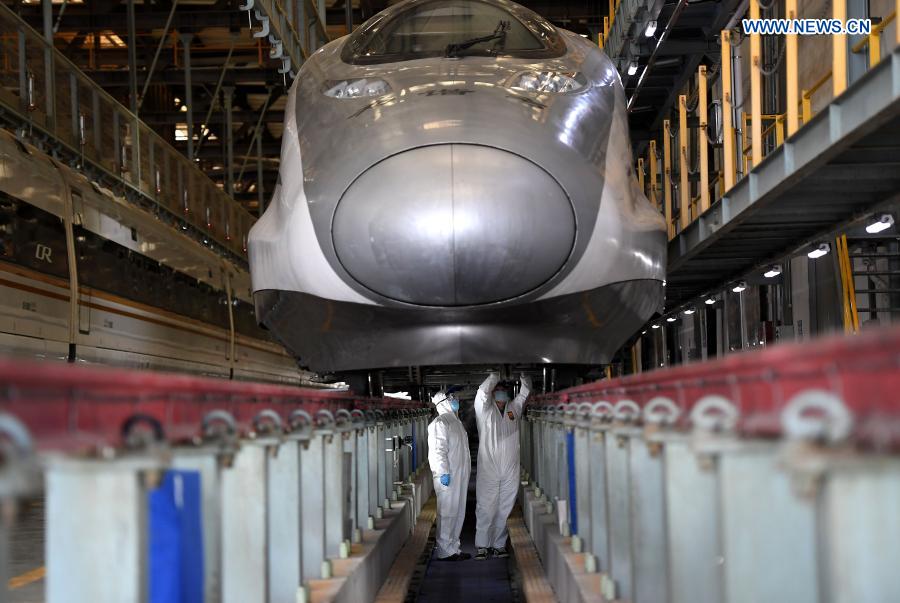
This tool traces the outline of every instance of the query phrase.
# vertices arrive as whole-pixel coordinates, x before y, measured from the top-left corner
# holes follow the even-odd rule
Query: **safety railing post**
[[[724,29],[721,33],[721,51],[722,55],[721,64],[722,100],[723,150],[723,176],[724,182],[722,194],[728,191],[734,186],[736,179],[736,171],[735,142],[733,122],[732,75],[732,56],[730,31]]]
[[[665,218],[667,226],[669,240],[673,239],[675,235],[675,230],[673,216],[672,173],[672,158],[671,127],[670,120],[666,119],[663,123],[663,146],[664,152],[663,175],[663,187],[665,210]]]
[[[750,59],[751,75],[750,79],[751,89],[751,155],[752,167],[756,167],[762,161],[763,153],[762,126],[762,69],[761,62],[762,58],[760,34],[754,32],[750,37]],[[759,0],[750,0],[750,19],[760,19],[760,11]]]
[[[788,34],[785,38],[786,99],[787,129],[788,137],[792,136],[799,128],[799,116],[800,102],[798,97],[799,87],[798,64],[798,39],[797,34]],[[797,0],[786,0],[785,11],[788,19],[792,20],[798,18],[797,5]]]
[[[700,65],[698,73],[698,98],[699,134],[698,138],[700,171],[700,205],[699,214],[703,214],[708,209],[710,204],[709,183],[709,168],[708,159],[709,145],[707,128],[708,124],[707,77],[706,66]]]
[[[687,108],[687,99],[686,95],[679,95],[679,132],[678,136],[679,144],[679,174],[680,178],[679,193],[679,211],[680,215],[679,224],[679,230],[683,232],[690,222],[691,216],[691,192],[689,178]]]
[[[847,34],[842,33],[831,36],[833,47],[833,59],[832,74],[833,96],[836,98],[845,91],[848,84],[848,53]],[[847,21],[847,0],[833,0],[832,14],[832,18],[838,20],[843,26]]]

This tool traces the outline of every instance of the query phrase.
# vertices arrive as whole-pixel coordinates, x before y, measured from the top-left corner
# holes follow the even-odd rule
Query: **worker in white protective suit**
[[[521,419],[523,406],[531,390],[530,380],[522,373],[520,392],[511,401],[509,388],[498,386],[500,380],[496,373],[492,373],[479,387],[474,403],[480,442],[478,456],[476,483],[476,559],[486,559],[491,555],[501,558],[508,557],[506,546],[508,535],[507,520],[516,499],[519,485],[519,423]]]
[[[460,548],[460,537],[465,515],[467,493],[471,469],[471,461],[467,433],[456,413],[459,408],[459,401],[442,391],[433,396],[432,401],[439,415],[428,425],[428,458],[433,477],[434,488],[437,496],[437,533],[436,552],[438,560],[447,561],[461,561],[471,558],[470,554],[462,552]]]

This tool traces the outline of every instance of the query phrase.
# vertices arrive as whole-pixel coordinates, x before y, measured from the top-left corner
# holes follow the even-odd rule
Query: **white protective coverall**
[[[462,423],[452,409],[450,401],[446,394],[440,392],[432,400],[439,414],[428,426],[428,458],[437,499],[437,558],[444,558],[460,553],[460,535],[464,520],[468,487],[471,470],[471,461],[467,433]],[[445,487],[440,481],[441,475],[450,474],[450,485]]]
[[[527,378],[522,375],[520,393],[501,410],[494,401],[493,392],[500,378],[493,372],[479,387],[474,404],[480,441],[479,445],[476,482],[476,548],[505,549],[508,534],[506,522],[516,500],[519,483],[519,423],[521,419],[523,406],[530,392],[530,385]]]

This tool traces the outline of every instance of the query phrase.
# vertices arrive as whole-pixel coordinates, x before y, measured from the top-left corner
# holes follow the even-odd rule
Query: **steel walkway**
[[[668,293],[667,308],[671,309],[785,255],[799,251],[817,237],[825,238],[838,227],[897,199],[900,188],[900,50],[899,46],[892,54],[864,75],[780,147],[771,153],[706,212],[677,235],[669,244]]]

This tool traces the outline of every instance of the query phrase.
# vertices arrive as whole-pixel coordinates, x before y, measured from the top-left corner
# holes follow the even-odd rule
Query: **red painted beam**
[[[313,415],[321,409],[370,409],[397,410],[422,408],[418,402],[386,398],[370,399],[347,393],[271,384],[236,381],[154,372],[78,366],[46,362],[40,363],[0,359],[0,411],[8,413],[19,419],[29,431],[39,449],[72,452],[91,452],[105,446],[122,445],[121,428],[130,417],[141,415],[152,417],[162,426],[166,439],[172,442],[188,440],[199,436],[203,418],[212,410],[225,410],[233,416],[240,433],[252,431],[253,419],[264,409],[274,410],[286,424],[291,411],[302,409]]]
[[[674,428],[690,429],[689,413],[702,398],[712,395],[721,396],[731,402],[739,412],[737,430],[741,435],[759,437],[777,437],[784,434],[782,411],[798,395],[810,392],[825,392],[840,400],[853,418],[853,426],[850,438],[863,445],[880,449],[900,448],[900,328],[873,330],[858,336],[837,336],[800,344],[785,344],[758,351],[732,354],[722,359],[647,372],[636,375],[596,382],[535,398],[532,404],[538,406],[605,401],[614,405],[624,400],[632,400],[642,409],[654,398],[663,397],[672,400],[681,411]]]

